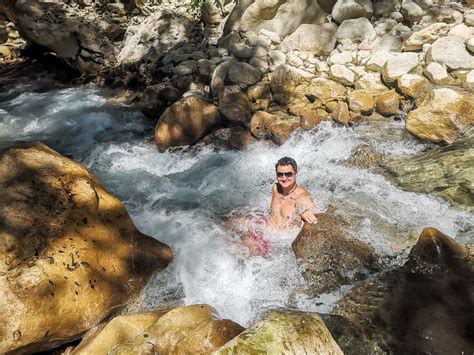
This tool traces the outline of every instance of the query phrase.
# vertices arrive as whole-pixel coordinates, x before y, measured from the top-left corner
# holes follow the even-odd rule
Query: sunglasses
[[[277,172],[276,174],[278,178],[280,178],[284,177],[289,178],[293,177],[294,173],[292,172],[285,172],[287,173],[281,172]]]

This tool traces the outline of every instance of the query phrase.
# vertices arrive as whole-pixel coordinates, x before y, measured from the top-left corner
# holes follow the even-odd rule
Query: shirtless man
[[[315,215],[317,213],[317,209],[308,192],[296,183],[296,178],[298,174],[297,169],[297,165],[294,159],[287,157],[283,157],[275,165],[278,182],[274,183],[273,188],[273,193],[271,205],[270,217],[267,224],[274,229],[283,230],[287,229],[300,228],[304,222],[311,223],[317,223],[317,219]]]

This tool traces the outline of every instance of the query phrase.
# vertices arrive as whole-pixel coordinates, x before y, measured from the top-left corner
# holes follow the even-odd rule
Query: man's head
[[[287,157],[282,157],[284,158],[279,159],[275,166],[278,181],[283,188],[287,189],[292,188],[296,184],[297,168],[297,164],[295,160],[291,158]]]

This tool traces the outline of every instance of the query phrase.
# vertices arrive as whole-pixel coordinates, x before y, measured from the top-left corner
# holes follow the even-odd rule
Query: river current
[[[361,143],[371,143],[380,154],[414,154],[428,148],[405,132],[403,121],[389,121],[351,127],[340,127],[327,122],[310,131],[296,132],[284,146],[276,147],[259,142],[239,151],[218,150],[211,145],[173,149],[159,154],[153,136],[155,122],[145,117],[134,108],[115,101],[95,86],[66,87],[44,92],[31,91],[26,83],[0,91],[0,150],[18,141],[42,141],[57,151],[86,165],[110,191],[124,203],[136,226],[143,232],[171,246],[177,255],[171,265],[150,281],[134,309],[148,309],[168,304],[206,303],[216,308],[222,317],[231,319],[245,326],[268,308],[282,307],[328,313],[335,302],[351,288],[345,285],[338,291],[312,299],[304,293],[305,285],[291,248],[295,232],[274,240],[268,256],[253,256],[239,243],[239,238],[224,228],[221,218],[235,211],[267,211],[271,197],[271,184],[274,179],[274,163],[282,156],[294,157],[299,165],[299,183],[312,194],[320,210],[330,209],[348,219],[354,237],[369,243],[375,250],[385,268],[403,263],[407,251],[424,227],[432,226],[463,242],[473,242],[474,215],[450,207],[447,202],[433,196],[402,191],[390,183],[385,177],[343,164],[355,146]]]

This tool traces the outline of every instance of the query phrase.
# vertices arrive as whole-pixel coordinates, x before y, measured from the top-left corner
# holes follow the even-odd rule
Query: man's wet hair
[[[281,157],[277,162],[275,166],[275,168],[276,170],[278,166],[284,166],[291,165],[296,173],[297,171],[297,164],[295,160],[289,157]]]

